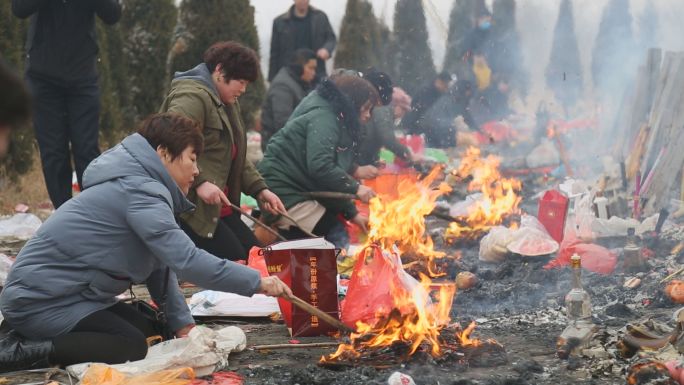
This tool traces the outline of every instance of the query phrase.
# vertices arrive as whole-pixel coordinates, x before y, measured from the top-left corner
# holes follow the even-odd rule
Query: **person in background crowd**
[[[259,245],[253,233],[240,218],[240,212],[232,210],[230,204],[240,205],[240,192],[256,197],[261,209],[276,214],[285,211],[282,202],[268,187],[252,163],[246,159],[247,140],[237,98],[244,93],[248,84],[256,80],[259,75],[259,64],[257,55],[253,50],[236,42],[216,42],[204,52],[204,61],[189,71],[176,73],[167,96],[163,102],[160,111],[176,112],[198,121],[203,128],[205,152],[197,159],[201,170],[187,196],[197,207],[195,211],[181,215],[181,227],[199,247],[217,256],[234,260],[247,258],[250,248]]]
[[[414,160],[411,151],[399,142],[395,136],[394,131],[396,124],[411,107],[411,98],[400,88],[394,87],[391,78],[386,73],[371,69],[360,75],[375,87],[379,94],[382,105],[374,108],[369,122],[363,125],[363,134],[357,161],[359,166],[378,165],[380,148],[384,147],[391,151],[402,160],[409,161]]]
[[[39,147],[44,176],[50,199],[56,209],[72,197],[72,171],[71,158],[72,154],[78,183],[82,188],[82,175],[86,167],[100,153],[98,144],[100,100],[96,62],[98,49],[95,37],[95,14],[105,23],[111,25],[121,18],[121,3],[116,0],[66,1],[24,0],[12,0],[12,12],[21,19],[31,17],[27,42],[26,79],[33,98],[33,124]]]
[[[309,5],[309,0],[294,0],[294,4],[288,11],[274,19],[272,31],[268,80],[272,81],[282,67],[286,66],[290,57],[297,49],[308,48],[315,52],[317,57],[317,65],[316,72],[319,79],[323,78],[327,75],[325,63],[332,55],[336,45],[336,36],[325,13]]]
[[[439,98],[447,92],[450,83],[452,79],[450,75],[446,72],[440,72],[433,81],[418,92],[413,96],[412,101],[411,110],[406,114],[402,120],[402,125],[409,133],[414,134],[419,133],[419,128],[425,113]]]
[[[465,123],[472,130],[478,129],[477,125],[470,114],[469,105],[473,92],[472,82],[464,80],[459,80],[451,86],[447,94],[443,95],[426,113],[421,125],[421,132],[425,134],[427,147],[440,148],[446,148],[455,147],[457,143],[457,132],[455,120],[458,116],[462,116]]]
[[[202,129],[197,122],[178,114],[167,113],[152,116],[144,121],[138,131],[91,162],[84,174],[84,191],[64,204],[52,214],[22,249],[11,269],[0,297],[0,309],[4,318],[0,336],[0,372],[90,362],[114,364],[143,359],[147,353],[146,338],[157,334],[153,321],[131,305],[119,301],[117,297],[135,283],[145,283],[153,299],[164,311],[168,327],[179,337],[185,337],[195,325],[184,297],[177,284],[179,278],[213,290],[232,292],[247,296],[259,293],[275,296],[291,295],[290,289],[275,276],[261,278],[258,271],[214,256],[196,246],[178,226],[175,216],[194,207],[185,197],[199,174],[197,160],[203,151]]]
[[[0,159],[4,157],[7,153],[10,145],[10,138],[12,130],[20,128],[30,120],[30,100],[29,95],[22,81],[4,62],[0,56],[0,91],[0,125]]]
[[[273,136],[268,144],[264,158],[257,166],[269,185],[283,200],[291,217],[298,223],[299,229],[285,218],[276,218],[275,223],[285,237],[291,239],[305,237],[301,229],[323,237],[335,233],[342,224],[337,217],[339,213],[365,231],[369,218],[358,213],[353,200],[335,199],[312,199],[306,193],[317,191],[339,192],[357,195],[362,201],[367,202],[374,196],[373,190],[359,183],[351,173],[355,161],[356,147],[360,141],[361,125],[369,121],[373,107],[380,101],[377,91],[369,82],[356,75],[334,75],[325,80],[299,104],[284,127]]]
[[[278,130],[283,127],[297,105],[310,91],[316,74],[317,60],[315,53],[309,49],[303,48],[295,51],[288,65],[280,69],[278,73],[270,83],[261,112],[261,138],[262,149],[265,151],[268,140]]]

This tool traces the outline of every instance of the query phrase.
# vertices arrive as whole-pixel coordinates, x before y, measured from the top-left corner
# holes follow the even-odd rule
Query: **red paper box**
[[[278,242],[263,250],[267,269],[269,274],[278,276],[282,281],[290,287],[294,295],[325,312],[338,320],[337,270],[335,246],[321,238],[313,238],[292,241]],[[337,329],[314,316],[292,305],[289,301],[279,298],[278,303],[284,319],[292,336],[310,336],[331,335],[337,332]]]
[[[560,244],[563,238],[565,223],[569,204],[569,200],[562,192],[555,190],[547,190],[539,200],[538,211],[538,218],[553,239],[557,241]]]

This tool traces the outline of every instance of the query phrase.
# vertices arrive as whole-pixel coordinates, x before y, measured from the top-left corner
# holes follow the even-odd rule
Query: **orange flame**
[[[428,269],[431,276],[439,276],[432,269],[434,259],[442,257],[446,254],[434,250],[432,238],[426,234],[425,218],[434,208],[438,197],[452,190],[446,183],[440,183],[436,190],[431,187],[441,172],[440,168],[436,167],[423,179],[417,182],[406,180],[400,181],[398,188],[401,195],[398,199],[389,199],[385,196],[381,196],[370,201],[369,231],[366,246],[375,243],[380,245],[383,250],[391,250],[395,245],[401,254],[412,253],[425,257],[428,261]]]
[[[321,358],[321,362],[329,362],[340,358],[345,359],[356,358],[360,356],[359,350],[385,347],[390,346],[397,342],[402,342],[409,346],[407,357],[413,355],[424,342],[429,346],[429,353],[434,357],[439,357],[442,353],[439,340],[440,333],[443,327],[449,324],[450,319],[449,315],[456,288],[454,284],[440,286],[434,303],[428,293],[432,284],[431,280],[426,276],[421,274],[421,282],[410,293],[401,288],[392,288],[394,308],[388,315],[381,317],[379,321],[373,325],[359,321],[356,325],[357,332],[350,335],[351,343],[340,345],[335,353],[329,356]],[[409,311],[399,311],[408,307]]]
[[[451,173],[461,179],[472,178],[468,185],[468,191],[480,191],[483,195],[469,208],[467,216],[456,222],[451,223],[445,233],[445,238],[452,240],[477,236],[487,231],[494,226],[501,224],[508,215],[519,212],[518,208],[521,198],[518,194],[522,187],[521,182],[516,179],[503,177],[499,171],[500,158],[492,155],[482,159],[479,148],[470,147],[461,161],[459,168]]]

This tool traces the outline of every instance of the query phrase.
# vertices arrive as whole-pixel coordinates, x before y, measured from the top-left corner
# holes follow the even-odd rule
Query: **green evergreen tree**
[[[259,42],[256,27],[254,21],[254,8],[249,4],[249,0],[183,0],[180,6],[179,22],[176,32],[176,40],[170,61],[171,72],[189,70],[201,62],[204,51],[215,42],[231,40],[239,42],[259,52]],[[240,97],[243,121],[248,128],[252,127],[265,94],[265,87],[262,75],[257,81],[249,85],[246,93]]]
[[[622,91],[627,79],[632,76],[637,63],[636,56],[640,59],[642,55],[636,55],[631,25],[632,19],[629,7],[629,0],[610,0],[603,12],[593,51],[591,68],[594,86],[601,95],[621,97]]]
[[[98,19],[96,25],[96,29],[99,51],[97,63],[100,83],[100,136],[103,141],[102,146],[108,147],[114,145],[133,130],[133,115],[130,94],[131,83],[128,74],[128,67],[126,58],[122,55],[124,43],[121,25],[107,26]]]
[[[554,32],[553,43],[549,63],[546,70],[546,79],[548,87],[554,91],[556,98],[566,109],[576,103],[582,91],[582,71],[578,44],[574,28],[574,19],[572,5],[570,0],[563,0],[561,4]]]
[[[486,7],[484,0],[455,0],[450,13],[449,26],[446,49],[443,65],[443,69],[453,74],[462,74],[470,71],[464,62],[463,57],[467,49],[467,39],[474,27],[477,15]]]
[[[502,75],[509,80],[510,84],[524,95],[527,91],[529,81],[528,76],[525,70],[519,35],[516,29],[516,4],[515,0],[494,0],[493,7],[492,21],[493,23],[492,36],[494,47],[492,51],[491,56],[488,60],[493,72],[496,74]]]
[[[342,23],[338,43],[336,50],[334,64],[334,68],[345,68],[361,70],[370,66],[378,67],[381,62],[380,54],[381,52],[377,50],[381,32],[381,27],[374,15],[372,6],[367,0],[348,0],[345,14]]]
[[[392,33],[388,26],[381,19],[377,19],[377,28],[376,39],[373,43],[373,51],[377,53],[379,61],[377,65],[378,69],[387,73],[394,79],[398,77],[398,71],[396,68],[395,62],[391,53],[394,52],[395,43],[392,37]]]
[[[20,75],[25,63],[25,45],[28,21],[19,19],[11,13],[11,1],[0,2],[0,57],[12,68]],[[6,158],[1,163],[2,173],[13,179],[29,170],[33,164],[33,155],[37,151],[33,131],[30,127],[24,127],[12,131],[12,142]]]
[[[171,47],[173,31],[176,24],[178,11],[173,0],[123,0],[123,13],[120,23],[124,38],[124,57],[127,63],[130,82],[130,100],[135,120],[144,119],[147,115],[157,112],[164,96],[168,81],[166,74],[166,64],[168,53]]]
[[[396,44],[395,58],[397,62],[398,76],[394,81],[410,94],[414,94],[423,86],[434,79],[436,73],[431,51],[428,42],[428,36],[424,11],[421,0],[397,0],[394,17],[394,40]]]

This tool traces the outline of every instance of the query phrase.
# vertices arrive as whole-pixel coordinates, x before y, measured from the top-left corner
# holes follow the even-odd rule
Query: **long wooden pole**
[[[252,221],[258,225],[262,227],[282,241],[288,240],[272,228],[256,218],[252,216],[243,210],[238,206],[234,204],[231,201],[230,205],[232,208],[238,211]]]
[[[342,331],[355,332],[354,329],[349,327],[340,321],[319,309],[299,298],[293,295],[291,296],[283,297],[294,305],[305,311],[310,314],[316,316],[321,320],[327,323],[331,326],[335,327]]]

